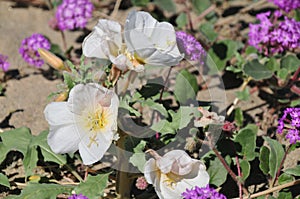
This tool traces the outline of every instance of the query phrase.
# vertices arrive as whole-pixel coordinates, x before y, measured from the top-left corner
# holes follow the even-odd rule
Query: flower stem
[[[164,87],[162,89],[160,94],[159,101],[163,100],[162,99],[163,93],[165,90],[165,88],[168,82],[168,80],[170,76],[173,66],[171,66],[168,72],[166,79],[164,83]]]
[[[119,165],[117,173],[116,191],[118,196],[117,198],[120,199],[130,199],[130,192],[133,179],[130,179],[129,177],[129,173],[125,171],[128,170],[129,165],[128,158],[126,158],[123,150],[125,150],[125,140],[127,136],[128,135],[121,131],[119,132],[120,136],[119,140],[117,141],[118,153],[118,159]]]
[[[275,178],[274,177],[273,182],[270,187],[272,188],[275,184],[276,183],[281,172],[281,168],[282,168],[285,161],[288,153],[289,153],[289,148],[290,150],[291,145],[289,145],[286,150],[282,159],[278,168]]]
[[[64,32],[65,31],[60,31],[61,33],[63,43],[63,47],[65,52],[67,51],[67,47],[66,38]]]
[[[238,175],[240,179],[242,177],[239,161],[238,156],[236,156],[236,160]],[[242,185],[239,181],[238,185],[239,189],[239,195],[240,199],[242,199]]]

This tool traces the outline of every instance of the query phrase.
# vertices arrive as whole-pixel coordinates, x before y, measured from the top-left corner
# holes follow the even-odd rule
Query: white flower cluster
[[[87,84],[78,84],[71,89],[67,102],[52,102],[44,109],[45,116],[50,126],[50,131],[48,137],[48,144],[55,153],[71,153],[79,150],[83,163],[87,165],[92,164],[100,160],[113,142],[117,137],[117,121],[119,102],[118,97],[115,92],[96,83],[89,83]],[[115,21],[100,19],[91,34],[86,37],[83,43],[83,54],[87,57],[94,57],[108,60],[121,71],[133,70],[139,72],[144,70],[144,64],[159,66],[170,66],[178,64],[183,57],[177,47],[175,31],[172,25],[166,22],[159,22],[146,12],[131,12],[128,16],[125,24],[123,36],[121,33],[121,25]],[[173,150],[161,157],[154,151],[149,152],[154,158],[149,159],[145,166],[145,177],[148,182],[153,184],[157,193],[160,198],[182,198],[181,193],[197,185],[201,187],[207,185],[209,181],[209,176],[203,163],[198,160],[193,159],[183,151],[179,150]]]

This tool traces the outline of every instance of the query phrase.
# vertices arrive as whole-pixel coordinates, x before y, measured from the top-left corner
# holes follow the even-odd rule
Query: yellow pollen
[[[161,174],[165,177],[163,178],[167,178],[162,182],[164,183],[169,187],[172,189],[175,189],[175,187],[180,180],[182,180],[182,177],[175,174],[171,172],[170,172],[166,174]]]
[[[126,56],[132,63],[134,67],[137,67],[138,65],[145,64],[145,62],[140,57],[139,58],[137,54],[132,55],[126,50],[124,54],[126,55]]]
[[[86,125],[89,130],[89,131],[93,132],[97,132],[101,130],[105,127],[107,123],[107,119],[105,113],[101,105],[95,112],[92,112],[88,113],[87,120],[87,121]]]

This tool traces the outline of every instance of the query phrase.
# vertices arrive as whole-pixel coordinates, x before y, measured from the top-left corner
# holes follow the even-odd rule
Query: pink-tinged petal
[[[171,171],[176,174],[181,175],[185,175],[191,172],[194,160],[184,151],[180,150],[172,150],[164,155],[163,158],[167,158],[172,160],[173,162]]]

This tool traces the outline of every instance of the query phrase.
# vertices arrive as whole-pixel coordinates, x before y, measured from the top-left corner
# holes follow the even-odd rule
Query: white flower
[[[180,53],[177,46],[175,31],[173,26],[165,21],[160,23],[156,20],[148,13],[142,11],[138,12],[132,11],[128,16],[126,20],[124,36],[125,44],[122,42],[121,25],[115,21],[100,19],[92,32],[85,39],[82,46],[83,54],[87,57],[94,57],[102,59],[108,59],[120,69],[124,71],[128,69],[137,71],[138,72],[143,71],[145,64],[156,66],[170,66],[178,64],[183,57]]]
[[[145,165],[144,174],[147,182],[153,185],[158,196],[162,199],[177,199],[182,198],[181,193],[185,192],[187,188],[188,190],[195,186],[202,187],[206,186],[209,182],[209,176],[207,172],[204,164],[199,160],[193,159],[185,152],[181,150],[173,150],[167,153],[162,157],[158,155],[155,151],[151,150],[150,153],[155,157],[148,160]]]
[[[53,102],[47,105],[44,111],[45,117],[50,126],[50,131],[48,137],[48,144],[55,153],[68,153],[77,151],[79,149],[80,156],[82,157],[83,163],[87,165],[92,164],[100,160],[109,147],[116,136],[117,128],[117,120],[119,101],[117,96],[114,92],[94,83],[84,85],[80,84],[76,85],[70,92],[69,97],[67,102]]]

